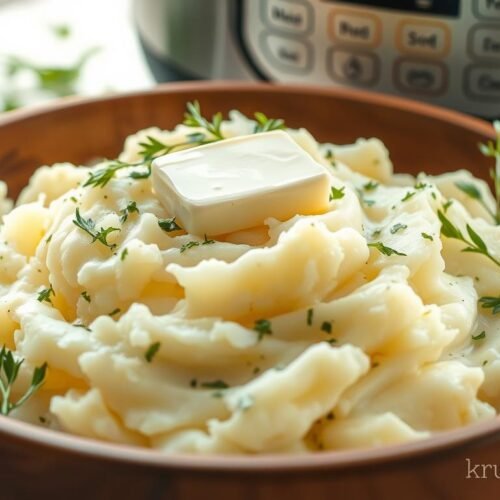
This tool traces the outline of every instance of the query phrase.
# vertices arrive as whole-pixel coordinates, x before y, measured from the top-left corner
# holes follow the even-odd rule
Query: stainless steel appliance
[[[410,97],[490,118],[500,116],[500,0],[174,0],[137,0],[135,5],[136,17],[139,33],[154,72],[159,80],[199,78],[262,80],[356,87]]]

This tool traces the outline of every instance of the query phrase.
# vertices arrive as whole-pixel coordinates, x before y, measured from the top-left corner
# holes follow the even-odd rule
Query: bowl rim
[[[442,453],[461,447],[500,438],[500,416],[456,429],[437,433],[426,439],[401,444],[378,447],[293,455],[275,454],[245,456],[225,455],[165,454],[155,450],[99,441],[41,427],[0,415],[0,435],[22,445],[32,444],[78,456],[128,464],[150,466],[157,468],[211,472],[255,473],[334,470],[359,468],[375,464],[380,465]],[[494,137],[490,122],[455,111],[401,97],[354,89],[321,87],[312,85],[255,83],[228,81],[195,81],[197,82],[166,83],[149,90],[131,92],[95,97],[70,97],[31,107],[4,113],[0,118],[0,129],[47,114],[69,109],[73,110],[93,104],[111,101],[117,102],[131,98],[149,95],[178,94],[198,92],[202,98],[215,93],[233,94],[238,93],[269,93],[315,95],[327,96],[390,108],[443,121],[487,137]]]

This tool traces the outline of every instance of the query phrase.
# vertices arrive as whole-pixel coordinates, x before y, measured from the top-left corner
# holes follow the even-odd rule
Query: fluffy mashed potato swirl
[[[3,182],[0,186],[0,212],[4,213],[0,234],[0,342],[24,359],[16,390],[27,388],[33,367],[48,363],[46,381],[33,398],[11,414],[15,418],[96,439],[152,448],[168,453],[303,453],[408,442],[495,416],[500,409],[500,315],[477,304],[481,297],[500,294],[500,267],[479,253],[464,253],[461,242],[441,236],[440,210],[459,228],[474,227],[494,257],[500,260],[500,226],[494,225],[484,207],[455,188],[459,180],[475,186],[492,210],[495,204],[487,185],[464,171],[434,177],[394,175],[386,147],[377,139],[362,139],[348,147],[319,143],[305,130],[286,130],[297,143],[325,168],[337,193],[325,213],[282,221],[269,218],[263,226],[218,237],[212,245],[181,230],[165,231],[158,222],[170,217],[155,195],[150,177],[130,178],[130,169],[119,169],[104,186],[85,185],[90,175],[110,163],[89,167],[60,164],[36,170],[12,211]],[[188,143],[195,129],[180,124],[172,132],[152,128],[128,137],[120,161],[140,162],[141,143],[151,137],[166,144]],[[225,138],[253,133],[256,123],[235,111],[220,127]],[[78,222],[78,215],[83,224],[105,233],[104,241],[95,240]]]

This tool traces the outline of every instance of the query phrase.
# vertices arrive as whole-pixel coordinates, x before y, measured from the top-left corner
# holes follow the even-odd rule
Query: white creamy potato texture
[[[12,394],[14,402],[28,389],[34,368],[47,364],[44,383],[26,403],[10,411],[10,416],[39,425],[100,440],[152,448],[167,453],[240,454],[303,453],[404,443],[495,416],[500,409],[500,228],[492,218],[496,203],[486,183],[463,171],[432,177],[394,174],[388,151],[378,139],[361,139],[352,145],[318,144],[306,129],[293,130],[258,113],[256,122],[234,111],[227,120],[204,120],[191,105],[191,115],[171,132],[150,128],[128,138],[118,161],[104,161],[93,167],[60,164],[38,168],[12,209],[3,182],[0,186],[2,220],[0,244],[0,342],[22,363]],[[331,190],[326,210],[312,215],[296,215],[285,221],[269,217],[259,226],[217,236],[187,234],[159,200],[152,186],[151,158],[217,140],[272,130],[281,127],[329,175]]]

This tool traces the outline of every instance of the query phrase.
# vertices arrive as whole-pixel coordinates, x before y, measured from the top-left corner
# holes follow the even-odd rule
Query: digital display
[[[338,3],[345,3],[359,5],[363,5],[391,9],[401,11],[407,11],[424,14],[429,14],[449,16],[458,17],[460,8],[460,0],[342,0]],[[324,0],[331,2],[334,0]]]

